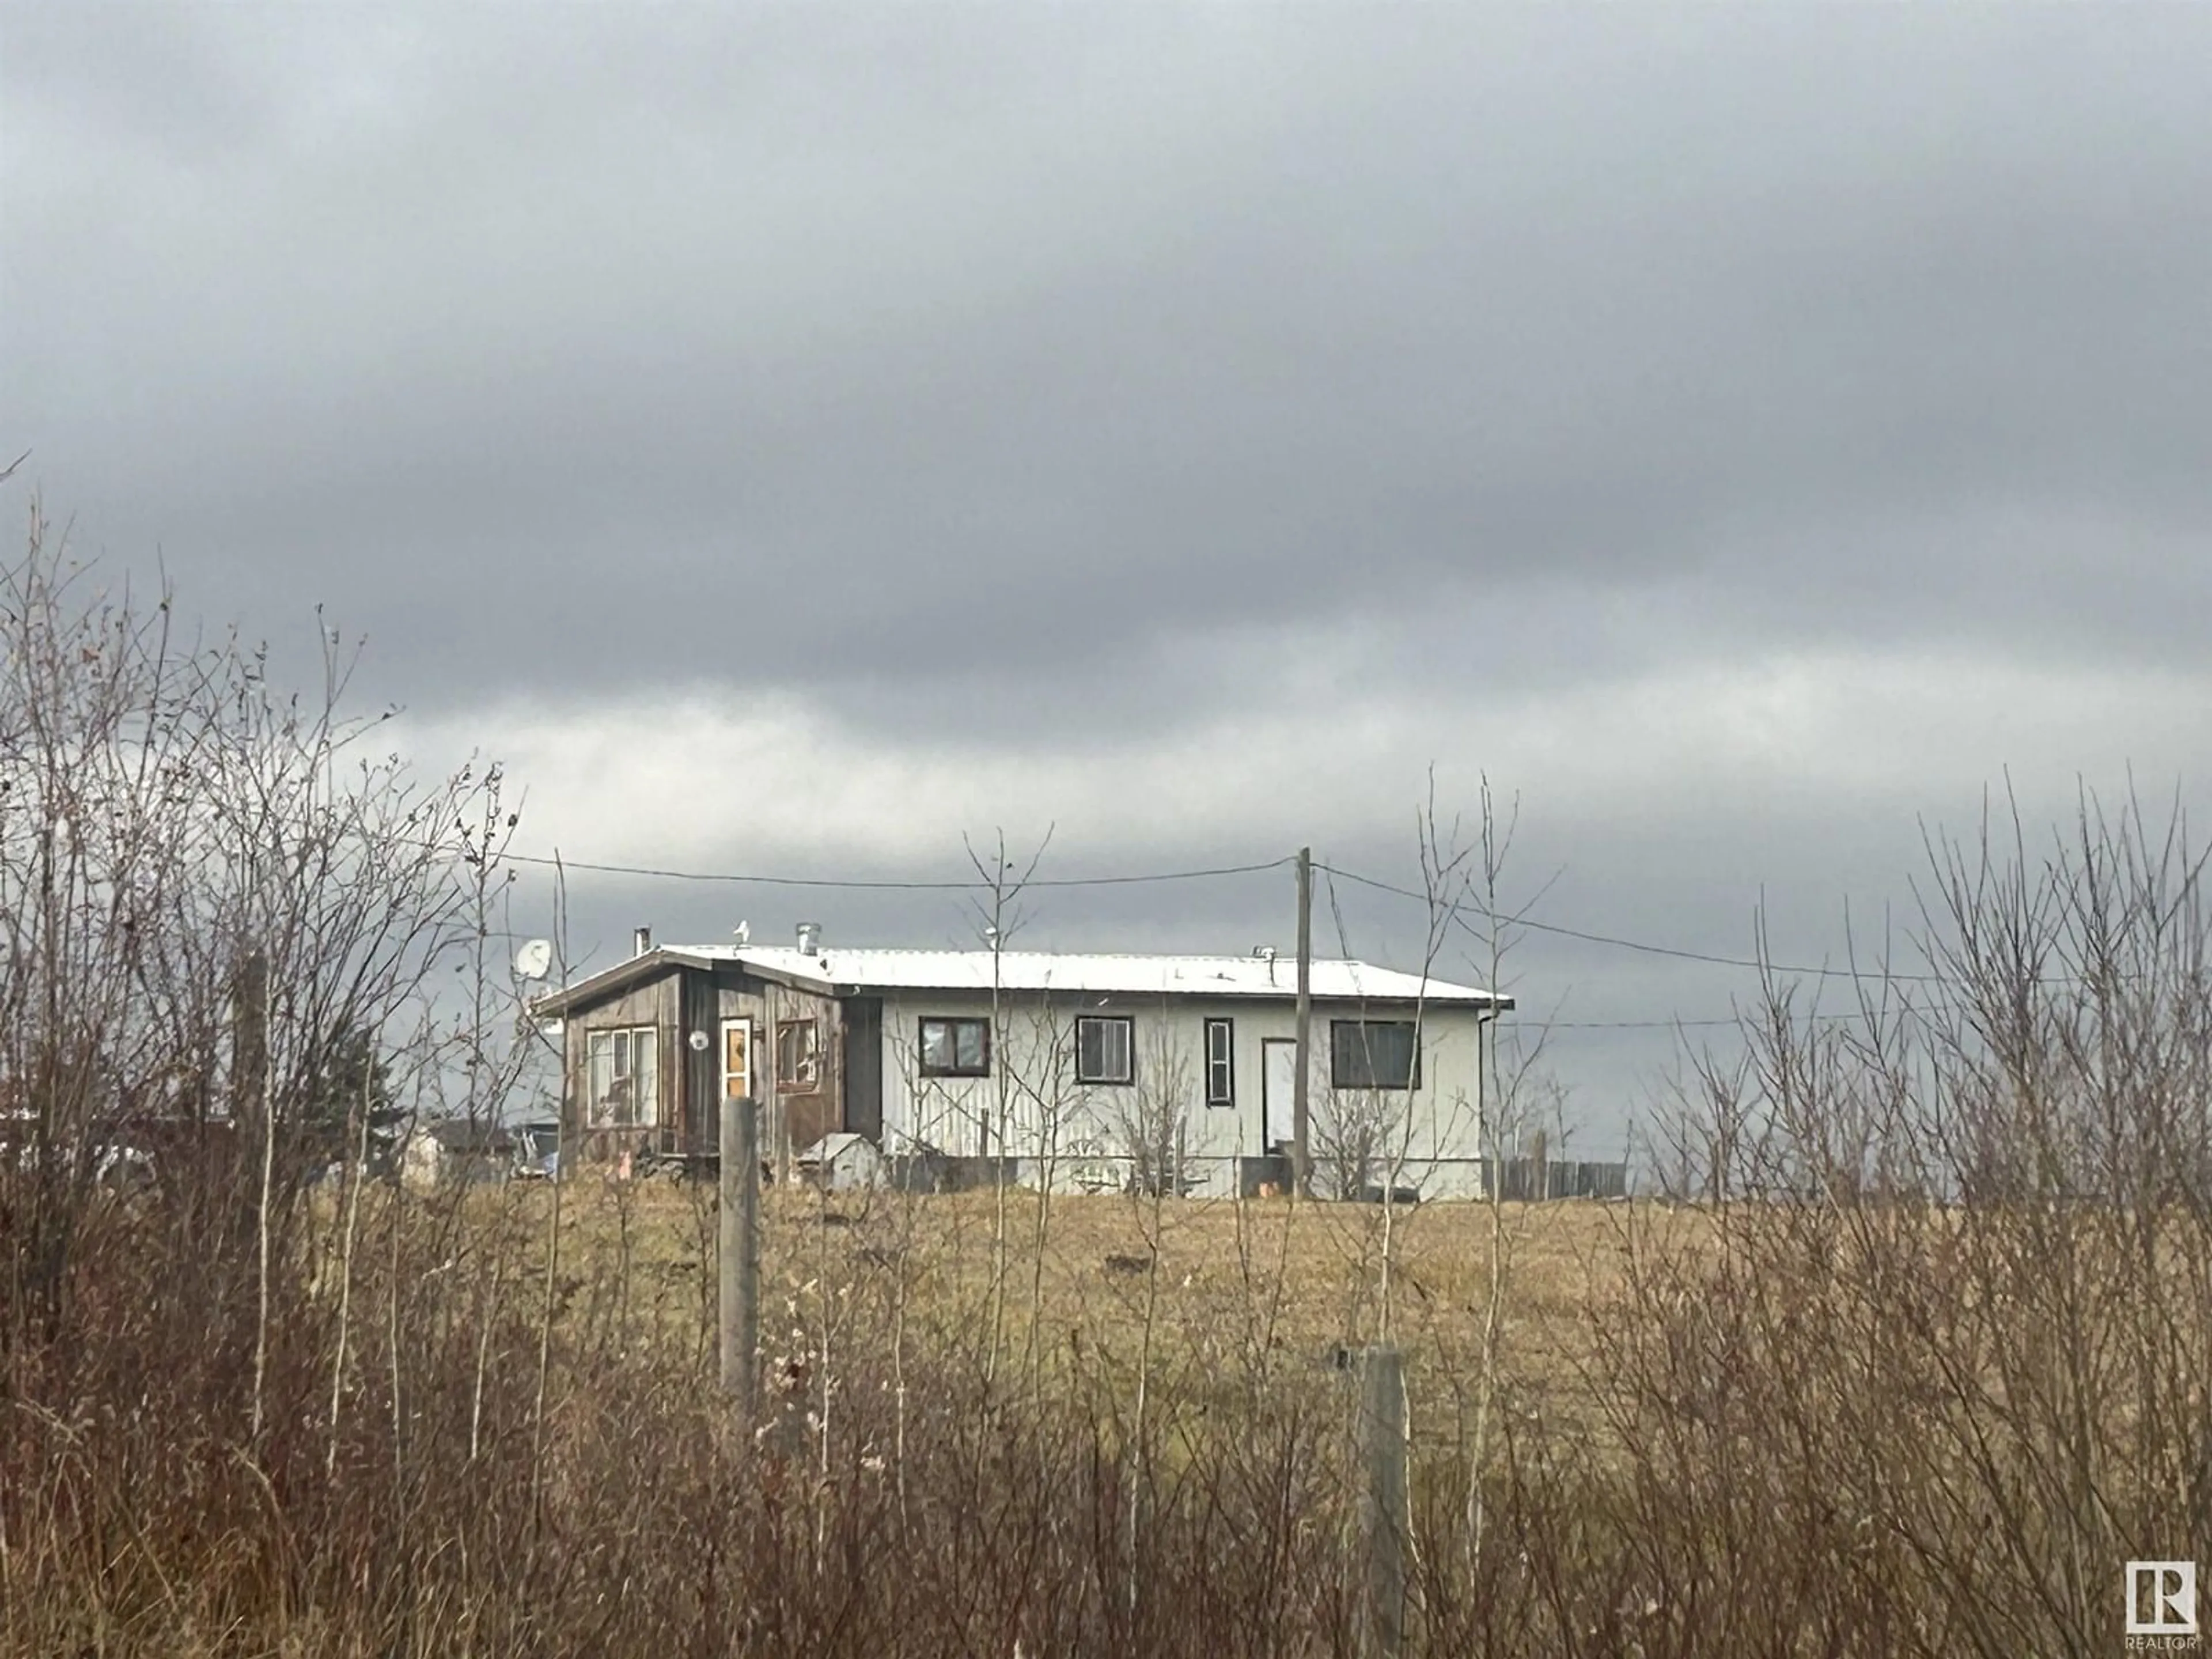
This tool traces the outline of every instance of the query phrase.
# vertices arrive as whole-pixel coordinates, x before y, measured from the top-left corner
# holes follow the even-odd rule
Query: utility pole
[[[1311,1013],[1310,1006],[1312,868],[1310,847],[1300,848],[1297,860],[1297,921],[1295,1034],[1296,1072],[1293,1082],[1293,1190],[1301,1196],[1310,1196],[1310,1085],[1311,1065]]]

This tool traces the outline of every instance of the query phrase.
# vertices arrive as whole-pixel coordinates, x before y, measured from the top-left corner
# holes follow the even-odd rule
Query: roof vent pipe
[[[641,957],[648,953],[653,948],[651,927],[641,926],[634,930],[634,957]]]
[[[817,953],[822,930],[820,924],[814,922],[801,922],[796,928],[799,951],[803,955],[812,956]]]

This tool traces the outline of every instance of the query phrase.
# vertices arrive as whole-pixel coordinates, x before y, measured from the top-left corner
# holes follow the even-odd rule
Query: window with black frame
[[[918,1053],[920,1075],[931,1078],[975,1078],[988,1076],[990,1061],[990,1028],[988,1019],[979,1018],[927,1017],[919,1021]]]
[[[1206,1088],[1205,1099],[1208,1107],[1230,1107],[1235,1103],[1234,1054],[1233,1022],[1226,1018],[1205,1020]]]
[[[1420,1086],[1418,1031],[1413,1021],[1346,1019],[1331,1021],[1331,1083],[1337,1089],[1407,1090]]]
[[[1076,1080],[1082,1085],[1126,1085],[1133,1082],[1133,1020],[1127,1016],[1081,1016],[1076,1021]]]

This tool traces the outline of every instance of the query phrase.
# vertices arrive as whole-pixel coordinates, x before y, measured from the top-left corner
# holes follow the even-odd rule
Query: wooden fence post
[[[258,941],[246,946],[232,988],[233,1074],[233,1120],[247,1136],[260,1137],[269,1116],[270,976],[269,957]]]
[[[1409,1494],[1407,1422],[1402,1357],[1397,1347],[1385,1345],[1365,1347],[1359,1358],[1357,1447],[1360,1480],[1358,1533],[1363,1580],[1363,1653],[1381,1659],[1395,1659],[1404,1650],[1406,1629],[1406,1551]]]
[[[723,1390],[735,1396],[744,1423],[749,1429],[757,1417],[759,1384],[758,1344],[758,1306],[760,1169],[757,1111],[751,1097],[731,1096],[722,1101],[719,1156],[720,1175],[719,1235],[720,1376]]]

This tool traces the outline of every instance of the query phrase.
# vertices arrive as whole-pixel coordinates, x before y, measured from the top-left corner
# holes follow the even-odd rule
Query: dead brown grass
[[[316,1208],[272,1328],[270,1431],[252,1437],[238,1383],[251,1297],[210,1285],[216,1325],[185,1308],[157,1209],[118,1217],[82,1315],[100,1340],[59,1351],[7,1417],[0,1525],[0,1653],[29,1655],[872,1653],[1323,1654],[1358,1649],[1348,1386],[1328,1356],[1387,1334],[1408,1359],[1417,1651],[1486,1654],[1922,1653],[2062,1650],[2093,1632],[2115,1570],[2158,1517],[2206,1501],[2166,1423],[2200,1407],[2168,1381],[2203,1322],[2130,1331],[2137,1300],[2113,1294],[2117,1216],[1803,1206],[1554,1204],[1504,1212],[1510,1269],[1490,1452],[1474,1431],[1494,1217],[1472,1204],[1395,1215],[1356,1206],[787,1192],[769,1195],[763,1231],[768,1419],[748,1442],[715,1385],[713,1193],[583,1175],[556,1194],[522,1185],[454,1194],[370,1194],[361,1212],[348,1345],[335,1344],[337,1216]],[[2105,1537],[2060,1526],[2071,1482],[2090,1487]]]
[[[1339,1347],[1389,1338],[1407,1347],[1415,1408],[1442,1404],[1474,1367],[1490,1282],[1492,1225],[1487,1206],[1452,1202],[1397,1213],[1388,1313],[1380,1288],[1382,1214],[1377,1207],[1289,1200],[1187,1200],[1160,1206],[1119,1196],[1053,1196],[1019,1192],[1008,1198],[1006,1225],[1022,1251],[1009,1275],[1007,1344],[1048,1355],[1122,1352],[1139,1341],[1148,1317],[1165,1342],[1156,1358],[1167,1366],[1218,1356],[1223,1334],[1257,1324],[1285,1368],[1322,1370]],[[997,1199],[987,1194],[910,1197],[876,1191],[826,1194],[795,1189],[765,1195],[762,1254],[765,1305],[791,1325],[830,1304],[884,1296],[902,1277],[915,1330],[949,1340],[967,1328],[992,1296]],[[1505,1206],[1512,1288],[1502,1346],[1509,1378],[1522,1401],[1589,1422],[1597,1328],[1622,1311],[1632,1237],[1662,1224],[1681,1237],[1709,1230],[1697,1212],[1664,1206],[1561,1202]],[[588,1319],[621,1280],[643,1340],[690,1352],[714,1307],[712,1194],[659,1182],[628,1188],[589,1172],[565,1194],[563,1324]],[[550,1193],[526,1187],[483,1193],[471,1201],[471,1251],[495,1249],[495,1229],[509,1230],[509,1249],[536,1249]]]

